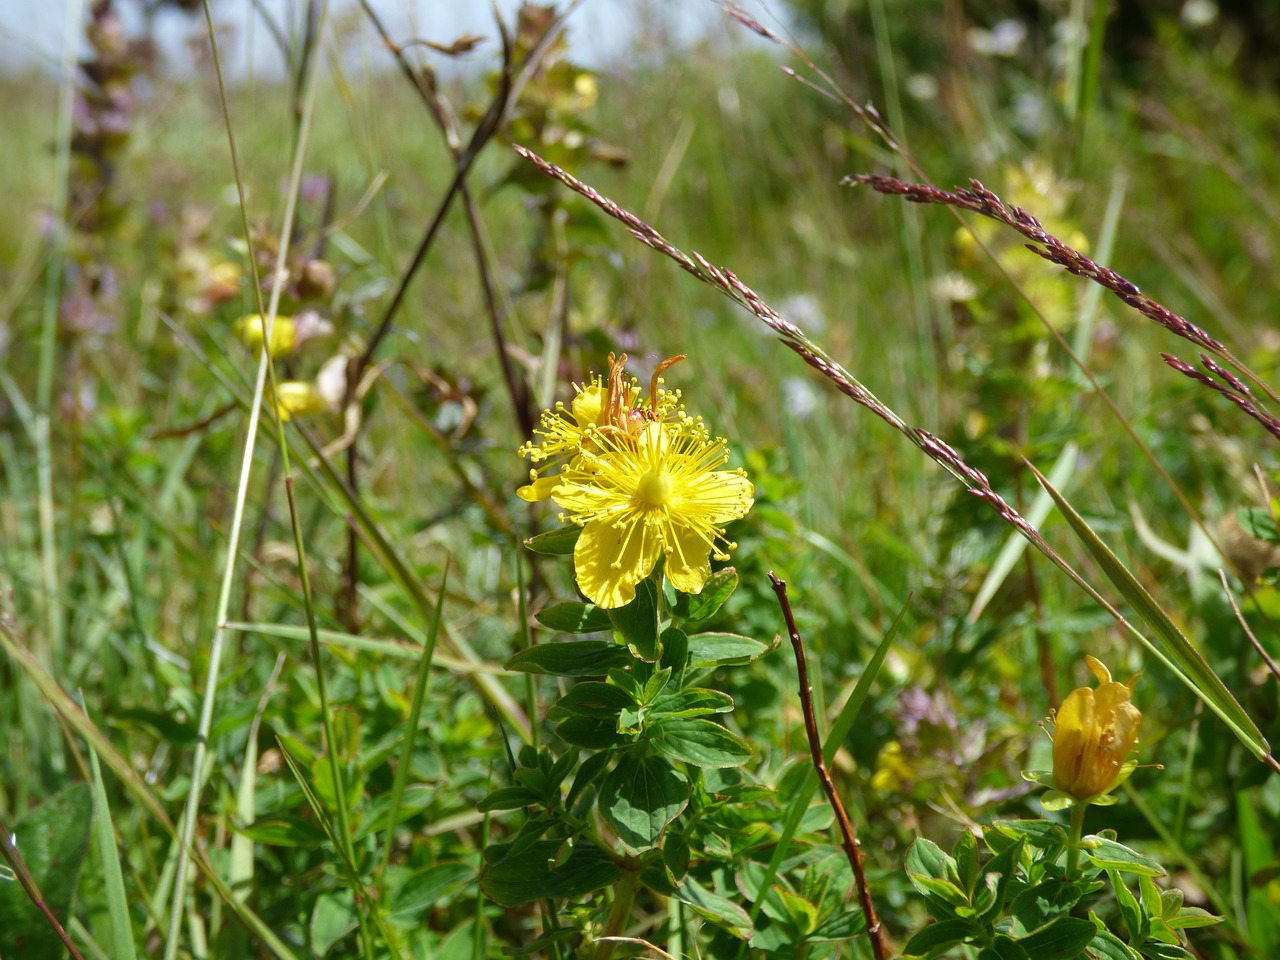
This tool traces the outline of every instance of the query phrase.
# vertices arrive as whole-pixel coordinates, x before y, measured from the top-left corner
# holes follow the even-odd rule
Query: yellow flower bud
[[[291,353],[296,344],[296,329],[292,317],[277,315],[271,327],[270,356],[276,357]],[[266,319],[258,314],[249,314],[236,321],[234,326],[235,334],[255,353],[261,350],[265,336]]]
[[[1107,667],[1090,655],[1086,662],[1099,681],[1097,689],[1084,687],[1072,691],[1054,717],[1053,750],[1053,781],[1056,789],[1077,799],[1085,801],[1108,794],[1127,778],[1137,764],[1127,757],[1137,743],[1142,721],[1142,714],[1130,700],[1137,675],[1126,684],[1113,681]]]
[[[303,417],[325,412],[330,409],[327,401],[313,383],[300,381],[285,381],[278,384],[277,391],[277,411],[282,421],[287,421],[293,416]]]

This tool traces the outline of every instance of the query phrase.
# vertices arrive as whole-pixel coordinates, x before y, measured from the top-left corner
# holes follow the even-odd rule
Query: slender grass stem
[[[53,215],[39,341],[33,441],[36,447],[41,569],[45,634],[36,648],[51,663],[57,662],[62,651],[64,624],[59,580],[56,535],[56,516],[53,487],[51,419],[54,372],[57,351],[56,334],[64,265],[76,70],[76,54],[83,18],[83,0],[74,0],[67,6],[61,65],[61,79],[53,172]]]
[[[227,631],[226,626],[236,571],[236,559],[243,526],[263,398],[270,369],[268,346],[286,275],[282,269],[287,257],[301,181],[302,165],[315,102],[315,83],[311,82],[299,129],[280,237],[279,252],[271,282],[269,306],[262,313],[266,318],[262,352],[258,367],[219,592],[214,632],[210,645],[207,673],[192,764],[192,779],[185,807],[163,960],[175,960],[179,946],[182,909],[185,898],[189,851],[195,834],[205,764]],[[243,185],[219,53],[217,35],[207,0],[204,9],[233,170],[238,190],[246,241],[250,244],[250,263],[254,260]],[[255,289],[260,289],[254,267]]]

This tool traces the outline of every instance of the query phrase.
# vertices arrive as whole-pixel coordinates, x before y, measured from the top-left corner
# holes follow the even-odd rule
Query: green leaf
[[[687,635],[679,628],[670,627],[662,632],[660,639],[662,650],[660,665],[663,669],[671,670],[672,682],[677,688],[683,684],[684,673],[689,660],[689,647]]]
[[[258,821],[246,827],[237,828],[240,833],[257,843],[269,846],[292,847],[312,847],[328,845],[327,835],[322,827],[313,820],[290,817],[277,817]]]
[[[657,662],[660,654],[657,586],[651,576],[637,584],[635,598],[625,606],[609,612],[617,640],[628,647],[636,658],[651,663]]]
[[[667,757],[702,767],[726,767],[739,766],[751,758],[751,749],[747,743],[719,724],[705,719],[670,719],[657,722],[649,727],[650,741],[655,750]]]
[[[1058,879],[1049,879],[1022,891],[1012,900],[1011,913],[1023,931],[1028,932],[1039,930],[1058,917],[1070,912],[1082,895],[1081,889],[1075,884]]]
[[[960,944],[968,942],[980,935],[980,927],[971,921],[958,919],[949,919],[940,921],[927,926],[911,937],[903,949],[903,958],[924,958],[936,956]]]
[[[967,905],[969,901],[968,894],[955,883],[958,873],[955,861],[932,841],[925,838],[917,838],[910,847],[907,855],[905,868],[911,882],[923,893],[932,893],[955,905]]]
[[[1022,840],[1018,839],[1002,849],[981,867],[981,880],[992,890],[994,895],[990,904],[976,915],[977,920],[992,920],[1001,912],[1011,879],[1016,875],[1024,844]],[[987,831],[986,836],[1003,836],[997,831]]]
[[[951,882],[956,875],[956,866],[952,858],[933,841],[923,837],[917,837],[908,849],[905,866],[908,876],[944,880]]]
[[[88,749],[91,763],[97,847],[102,868],[103,892],[108,907],[106,919],[107,937],[99,937],[109,944],[113,960],[136,960],[137,955],[132,930],[128,902],[108,798],[97,752],[90,743]]]
[[[1090,954],[1100,960],[1141,960],[1140,955],[1108,930],[1104,929],[1097,929],[1088,947]],[[1097,916],[1091,912],[1090,917]]]
[[[732,697],[719,691],[703,688],[688,688],[681,691],[661,696],[654,701],[650,713],[650,720],[662,718],[688,718],[732,711],[734,704]]]
[[[324,957],[336,945],[356,929],[358,922],[352,890],[344,889],[331,893],[321,893],[315,901],[309,925],[312,952],[316,957]]]
[[[594,604],[569,600],[540,610],[535,616],[538,621],[550,629],[572,634],[590,633],[612,629],[612,621],[608,613]]]
[[[567,744],[591,750],[600,750],[628,745],[634,741],[634,736],[619,733],[615,720],[589,717],[573,716],[557,724],[556,733]]]
[[[486,796],[478,803],[477,808],[480,812],[517,809],[539,803],[543,798],[538,793],[521,786],[507,786],[493,791]]]
[[[1068,916],[1060,916],[1046,926],[1019,940],[1020,945],[1033,957],[1048,960],[1069,960],[1080,955],[1094,938],[1097,932],[1096,926],[1089,920]]]
[[[626,649],[610,641],[587,640],[545,643],[527,648],[511,657],[505,664],[507,670],[543,675],[577,677],[606,675],[609,669],[626,666],[633,660]]]
[[[997,960],[1032,960],[1025,947],[1020,942],[1005,934],[996,934],[992,942],[991,952]],[[985,949],[980,957],[986,954]]]
[[[1176,674],[1212,710],[1223,720],[1242,743],[1260,760],[1270,753],[1269,745],[1258,728],[1196,648],[1133,575],[1118,559],[1060,493],[1033,467],[1037,479],[1053,498],[1079,540],[1083,543],[1108,578],[1154,633],[1158,642],[1151,641],[1125,620],[1122,624]]]
[[[569,555],[573,553],[582,528],[574,523],[559,528],[539,534],[524,541],[525,547],[534,552],[546,555]]]
[[[808,942],[837,942],[849,940],[866,931],[866,918],[860,909],[846,906],[817,927],[808,937]]]
[[[690,636],[687,641],[689,654],[688,665],[691,670],[730,665],[743,665],[753,662],[768,653],[772,647],[748,637],[729,633],[703,633]]]
[[[538,841],[519,853],[510,855],[510,845],[494,846],[485,851],[486,862],[480,876],[480,886],[485,894],[500,905],[511,907],[541,899],[550,900],[580,896],[616,883],[622,873],[607,853],[588,841],[580,841],[566,861],[552,870],[552,864],[563,845],[561,840],[551,839]]]
[[[573,686],[554,706],[549,714],[549,719],[556,720],[569,716],[604,718],[614,718],[623,710],[637,705],[634,697],[627,691],[615,685],[601,681],[584,681]]]
[[[1066,845],[1067,833],[1063,826],[1052,821],[1040,819],[1041,820],[998,820],[993,823],[994,828],[1007,836],[1024,838],[1029,846],[1039,849],[1047,849]]]
[[[677,592],[677,600],[673,611],[675,616],[691,623],[708,620],[716,614],[727,599],[736,590],[739,580],[736,570],[731,566],[712,573],[699,594],[686,594]]]
[[[746,912],[735,902],[707,889],[691,877],[673,894],[675,899],[690,906],[696,913],[725,930],[740,940],[749,940],[754,932],[753,924]]]
[[[1179,945],[1151,941],[1143,944],[1138,948],[1138,952],[1144,957],[1150,958],[1150,960],[1193,960],[1193,955]]]
[[[582,764],[574,778],[566,799],[566,807],[572,808],[577,799],[587,787],[599,777],[610,760],[610,754],[605,752],[592,754]]]
[[[413,874],[396,890],[391,900],[389,912],[392,919],[402,922],[411,920],[434,906],[466,884],[476,876],[475,866],[464,863],[453,862],[433,865]]]
[[[817,927],[818,917],[818,907],[803,898],[781,886],[777,886],[774,890],[786,911],[791,926],[805,938]]]
[[[17,822],[9,825],[16,842],[18,852],[54,915],[66,921],[89,846],[93,809],[92,792],[89,784],[82,782],[64,789],[28,812]],[[20,958],[49,958],[66,956],[65,949],[43,915],[31,902],[19,882],[0,880],[0,956]]]
[[[1210,926],[1224,922],[1224,917],[1214,915],[1198,907],[1181,907],[1174,915],[1164,917],[1165,922],[1173,929],[1185,929]]]
[[[664,758],[652,755],[641,757],[626,752],[602,783],[597,803],[602,814],[624,844],[632,851],[647,850],[657,844],[666,826],[680,814],[689,801],[689,782]]]
[[[1277,528],[1275,519],[1267,508],[1239,507],[1236,513],[1236,517],[1241,529],[1251,537],[1271,543],[1280,543],[1280,532]]]
[[[952,857],[956,864],[956,875],[961,888],[967,890],[974,890],[977,878],[977,854],[976,841],[972,832],[968,830],[963,830],[952,851]]]
[[[1159,863],[1111,839],[1095,835],[1083,838],[1081,845],[1081,853],[1100,869],[1114,869],[1119,871],[1152,877],[1164,876],[1165,872]]]
[[[1143,910],[1134,894],[1125,884],[1121,875],[1117,870],[1111,869],[1106,871],[1111,883],[1115,897],[1131,941],[1140,941],[1146,938],[1147,933]]]

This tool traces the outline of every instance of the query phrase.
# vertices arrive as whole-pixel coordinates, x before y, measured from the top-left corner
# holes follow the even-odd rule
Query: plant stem
[[[603,932],[597,942],[591,960],[607,960],[612,955],[614,944],[612,940],[606,939],[620,935],[632,910],[639,873],[634,870],[626,870],[616,888],[614,900]]]
[[[840,799],[826,765],[812,702],[812,692],[803,645],[787,594],[785,582],[770,571],[769,577],[785,618],[797,665],[800,698],[808,740],[815,769],[834,812],[842,834],[842,845],[853,871],[860,905],[867,923],[867,934],[870,940],[875,960],[887,960],[892,951],[886,934],[875,911],[858,841],[847,813]]]
[[[1073,877],[1077,869],[1084,817],[1087,804],[1080,802],[1075,802],[1072,806],[1069,833],[1067,845],[1067,858],[1065,871],[1068,881]]]
[[[31,902],[40,912],[74,960],[85,960],[45,900],[37,884],[10,838],[11,834],[4,822],[0,820],[0,859],[8,865]]]

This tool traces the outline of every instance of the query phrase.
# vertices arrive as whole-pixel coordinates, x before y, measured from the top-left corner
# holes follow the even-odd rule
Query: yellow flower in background
[[[297,342],[296,327],[291,317],[281,315],[277,315],[272,323],[269,353],[273,358],[292,352]],[[234,325],[235,334],[255,353],[261,350],[265,337],[266,319],[259,314],[249,314],[236,321]]]
[[[549,497],[567,512],[561,517],[583,527],[574,552],[575,577],[582,592],[600,607],[611,609],[624,606],[634,598],[636,585],[651,573],[661,555],[666,554],[665,574],[678,591],[699,594],[710,574],[710,557],[725,560],[734,545],[724,538],[722,525],[745,515],[753,505],[754,489],[742,470],[717,470],[729,459],[724,439],[711,439],[693,420],[670,423],[649,420],[637,433],[592,427],[580,455],[559,474]]]
[[[278,384],[276,394],[278,415],[282,421],[287,421],[295,416],[303,417],[330,411],[330,404],[314,383],[302,381],[285,381]]]
[[[1143,717],[1131,700],[1137,675],[1126,684],[1113,681],[1107,668],[1096,658],[1087,656],[1087,664],[1100,683],[1097,688],[1082,687],[1072,691],[1054,717],[1053,748],[1053,784],[1056,789],[1080,801],[1094,802],[1110,793],[1131,774],[1138,764],[1128,756],[1137,744]]]

